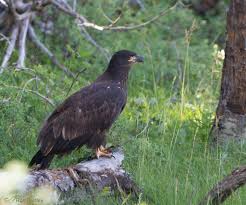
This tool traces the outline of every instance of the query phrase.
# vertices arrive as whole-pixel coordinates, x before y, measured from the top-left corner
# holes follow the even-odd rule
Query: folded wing
[[[46,121],[40,132],[37,142],[40,146],[42,153],[46,155],[50,153],[58,154],[60,153],[68,152],[76,146],[78,147],[84,144],[86,144],[91,137],[101,134],[108,130],[121,112],[126,102],[126,94],[124,90],[113,84],[111,85],[99,83],[84,88],[70,97],[53,112]]]

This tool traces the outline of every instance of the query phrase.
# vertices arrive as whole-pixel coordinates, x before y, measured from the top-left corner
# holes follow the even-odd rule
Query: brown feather
[[[111,127],[124,108],[127,100],[127,85],[128,73],[133,62],[128,61],[134,56],[135,61],[139,58],[139,62],[143,60],[134,53],[129,51],[124,50],[115,53],[110,62],[106,71],[102,75],[98,77],[96,81],[90,85],[83,88],[69,97],[60,105],[52,113],[45,121],[40,131],[37,141],[37,143],[40,147],[40,149],[32,159],[29,165],[40,164],[41,168],[47,168],[55,155],[63,155],[69,153],[73,150],[82,146],[86,145],[91,148],[97,148],[105,144],[106,132]]]
[[[68,141],[72,141],[79,137],[81,142],[82,143],[87,144],[91,147],[95,147],[98,143],[95,140],[95,146],[91,143],[90,138],[103,132],[109,129],[120,113],[126,102],[127,95],[125,91],[119,87],[119,85],[115,83],[110,83],[97,83],[84,88],[70,97],[52,113],[46,121],[44,126],[41,130],[38,139],[38,144],[40,144],[42,152],[46,155],[52,152],[53,147],[59,144],[59,140],[66,142],[69,145]],[[64,152],[69,151],[75,146],[69,147],[68,145],[67,150],[63,147],[60,151],[57,147],[55,153],[59,155],[59,151]],[[86,95],[89,91],[90,96]],[[81,147],[81,144],[77,145]]]

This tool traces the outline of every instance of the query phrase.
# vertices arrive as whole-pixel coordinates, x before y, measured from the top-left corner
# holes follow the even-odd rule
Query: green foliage
[[[194,15],[192,11],[185,8],[179,7],[156,22],[139,30],[127,32],[117,32],[88,30],[97,42],[112,53],[121,49],[133,50],[145,56],[145,63],[137,66],[132,70],[129,81],[129,97],[126,109],[110,131],[108,139],[110,144],[123,146],[126,156],[124,163],[125,169],[131,173],[139,185],[144,190],[137,202],[128,196],[109,197],[104,193],[96,199],[98,204],[197,204],[214,184],[234,168],[246,163],[245,146],[231,144],[224,148],[208,149],[208,139],[209,133],[218,100],[221,70],[223,59],[219,54],[221,41],[225,35],[225,10],[223,2],[220,6],[220,14],[203,19]],[[12,67],[0,76],[0,162],[1,166],[11,160],[16,159],[28,162],[34,154],[37,149],[35,144],[38,131],[43,121],[53,108],[47,101],[28,90],[33,90],[51,99],[57,104],[66,98],[72,81],[52,65],[48,59],[30,44],[27,64],[30,69],[23,71],[14,71]],[[90,83],[105,69],[107,63],[102,54],[86,41],[70,20],[59,14],[56,21],[57,27],[53,36],[47,37],[46,43],[56,54],[61,61],[74,72],[87,68],[75,82],[69,94]],[[170,5],[172,1],[146,1],[145,10],[136,13],[125,4],[118,1],[92,1],[79,8],[79,12],[101,25],[109,24],[105,14],[111,19],[117,19],[117,9],[122,11],[122,17],[117,24],[121,25],[141,23]],[[83,148],[70,155],[53,161],[52,167],[68,166],[89,154],[88,150]],[[242,189],[224,204],[242,205],[246,200],[246,190]],[[87,204],[91,203],[89,199],[81,204]],[[0,47],[1,51],[7,46]],[[179,74],[182,69],[183,75]]]

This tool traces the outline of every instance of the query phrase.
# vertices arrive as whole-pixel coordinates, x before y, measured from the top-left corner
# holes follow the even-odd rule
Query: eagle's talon
[[[105,148],[101,145],[100,147],[96,149],[96,155],[98,159],[101,157],[106,157],[110,158],[114,155],[112,153],[109,149]]]

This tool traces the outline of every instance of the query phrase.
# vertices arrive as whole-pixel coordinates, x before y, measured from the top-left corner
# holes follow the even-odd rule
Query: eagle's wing
[[[69,98],[54,111],[46,121],[40,132],[38,139],[38,143],[41,147],[41,149],[44,154],[48,154],[53,148],[58,142],[58,144],[64,141],[68,142],[77,138],[87,138],[109,129],[112,124],[116,119],[123,109],[126,102],[126,94],[124,90],[117,86],[113,85],[107,85],[100,83],[90,86],[85,88],[69,97]],[[88,139],[80,139],[80,141],[85,141]]]

